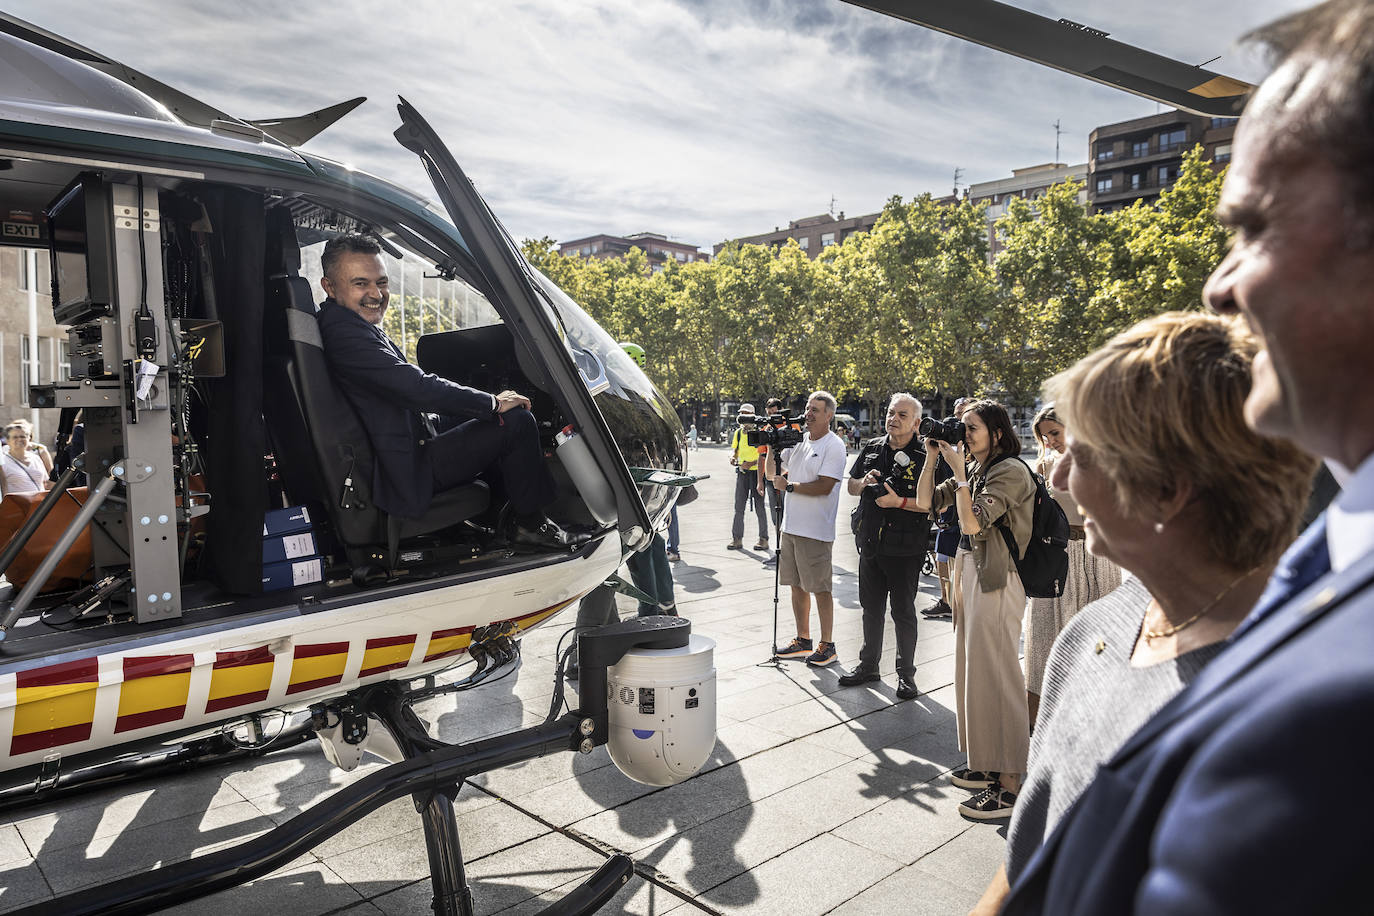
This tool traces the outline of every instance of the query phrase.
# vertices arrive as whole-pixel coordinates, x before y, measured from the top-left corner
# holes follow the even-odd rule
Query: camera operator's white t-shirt
[[[783,452],[782,459],[784,469],[788,472],[787,480],[794,484],[810,483],[821,477],[829,477],[841,482],[845,477],[846,448],[842,440],[832,431],[813,443],[809,433],[805,433],[802,443]],[[841,483],[837,483],[827,496],[809,496],[794,492],[786,494],[781,530],[785,533],[826,542],[834,542]]]

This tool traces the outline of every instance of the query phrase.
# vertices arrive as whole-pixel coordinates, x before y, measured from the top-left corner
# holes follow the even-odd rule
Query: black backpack
[[[1033,515],[1031,533],[1024,555],[1019,557],[1014,537],[1004,516],[997,524],[1015,564],[1027,597],[1044,598],[1056,598],[1062,595],[1068,572],[1067,546],[1070,534],[1070,527],[1063,509],[1048,492],[1043,478],[1018,457],[1019,461],[1027,468],[1035,484]]]

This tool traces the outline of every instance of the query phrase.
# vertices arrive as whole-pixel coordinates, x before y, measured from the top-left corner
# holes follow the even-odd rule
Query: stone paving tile
[[[911,864],[969,830],[972,823],[963,819],[957,812],[957,805],[971,796],[969,792],[944,784],[928,783],[917,786],[897,797],[885,802],[835,829],[834,834],[851,842],[884,854],[904,864]]]
[[[429,867],[423,832],[418,826],[415,830],[323,859],[325,864],[345,881],[357,887],[364,884],[373,890],[364,898],[429,876]],[[488,805],[457,817],[457,823],[464,856],[469,860],[492,854],[548,833],[547,827],[506,805]]]
[[[319,861],[288,867],[257,880],[213,895],[160,911],[167,916],[242,916],[247,913],[276,911],[298,916],[332,913],[351,904],[363,904],[361,895]]]
[[[0,867],[16,863],[22,863],[28,861],[32,858],[28,847],[18,829],[13,824],[0,827]]]
[[[950,841],[917,860],[912,866],[955,885],[981,894],[1005,859],[1005,844],[990,841],[992,837],[1005,837],[1007,821],[991,822],[971,822],[971,827]]]
[[[143,783],[116,789],[107,789],[72,799],[71,803],[47,812],[37,808],[19,812],[13,823],[32,852],[45,855],[59,849],[104,840],[127,831],[185,818],[188,812],[203,811],[244,802],[243,796],[222,779],[222,768],[189,774],[187,780],[170,780],[155,784]]]
[[[828,834],[823,834],[795,847],[749,871],[703,893],[701,901],[724,913],[758,916],[807,916],[823,914],[872,886],[899,868],[896,862]]]
[[[148,825],[126,827],[122,832],[106,835],[85,845],[65,845],[52,850],[43,850],[37,860],[44,875],[56,895],[128,875],[142,873],[157,865],[215,851],[261,834],[275,825],[272,821],[246,800],[175,819],[161,820]]]
[[[11,863],[7,866],[0,867],[0,913],[7,912],[51,897],[53,892],[35,861],[29,860]]]
[[[480,858],[470,858],[465,871],[473,894],[475,912],[480,916],[499,912],[543,894],[551,888],[581,881],[605,860],[603,856],[575,841],[556,834],[545,834],[537,838]],[[409,916],[430,912],[432,886],[426,874],[425,880],[412,882],[391,892],[372,898],[372,902],[388,916]]]
[[[900,913],[904,916],[948,916],[967,913],[977,902],[981,895],[965,887],[953,884],[913,866],[909,866],[884,879],[830,912],[830,916],[869,916],[886,913]]]
[[[601,911],[606,916],[659,916],[670,912],[682,916],[693,916],[710,912],[636,874],[632,876],[620,892],[608,901]],[[566,895],[580,882],[570,882],[501,912],[499,916],[535,916],[550,904]]]
[[[661,842],[671,836],[797,785],[847,762],[843,757],[818,749],[811,753],[799,754],[786,745],[754,755],[737,764],[725,766],[694,778],[679,786],[641,798],[612,810],[603,811],[575,825],[579,831],[624,852],[633,852]]]

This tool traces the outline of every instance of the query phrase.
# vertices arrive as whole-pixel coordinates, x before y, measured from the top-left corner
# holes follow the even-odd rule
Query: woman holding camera
[[[954,566],[954,587],[963,598],[955,613],[955,691],[959,748],[968,754],[968,765],[954,771],[950,780],[959,787],[984,791],[959,806],[962,814],[975,819],[1009,818],[1026,768],[1029,740],[1025,684],[1019,661],[1019,643],[1026,596],[1014,563],[998,527],[1008,527],[1019,550],[1024,551],[1031,533],[1035,484],[1028,468],[1018,459],[1020,443],[1005,407],[991,400],[978,400],[964,407],[960,419],[965,428],[961,440],[952,444],[933,435],[926,440],[926,459],[918,483],[918,506],[938,512],[955,505],[962,535]],[[938,457],[943,457],[954,474],[937,488],[932,481]],[[972,461],[966,467],[965,446]]]
[[[1030,726],[1033,731],[1037,715],[1045,666],[1054,640],[1067,623],[1080,609],[1117,588],[1121,582],[1120,569],[1109,559],[1091,554],[1086,550],[1084,519],[1075,502],[1068,493],[1053,486],[1052,473],[1066,447],[1065,428],[1051,403],[1037,413],[1032,423],[1039,454],[1034,468],[1045,480],[1050,494],[1064,511],[1070,526],[1070,540],[1067,550],[1069,566],[1062,594],[1054,598],[1031,598],[1023,626],[1025,637],[1025,675]]]
[[[51,487],[49,477],[53,463],[42,443],[32,444],[32,425],[26,420],[18,419],[7,425],[4,430],[6,450],[3,456],[3,475],[0,479],[0,493],[6,494],[15,493],[41,492]]]

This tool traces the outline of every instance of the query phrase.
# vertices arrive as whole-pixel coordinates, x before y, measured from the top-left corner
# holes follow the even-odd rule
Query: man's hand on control
[[[497,402],[496,413],[501,414],[515,408],[522,408],[529,409],[531,405],[530,399],[511,390],[506,390],[496,395]]]
[[[884,493],[876,497],[875,504],[881,508],[893,508],[900,507],[905,501],[902,497],[898,496],[888,483],[884,483]]]

